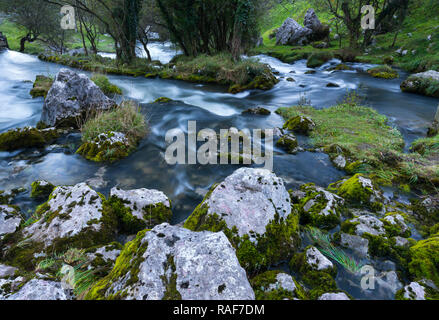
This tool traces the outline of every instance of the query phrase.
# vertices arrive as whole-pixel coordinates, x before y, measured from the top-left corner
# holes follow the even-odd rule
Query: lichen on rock
[[[126,244],[116,262],[115,266],[108,276],[97,282],[91,289],[85,299],[169,300],[230,300],[248,300],[256,298],[247,279],[244,269],[240,266],[233,248],[223,233],[201,232],[194,232],[164,223],[149,231],[143,231],[138,234],[135,240]]]
[[[0,205],[0,240],[2,240],[5,235],[13,233],[18,230],[20,226],[23,221],[23,219],[18,209],[15,207],[7,205]]]
[[[237,251],[238,258],[242,266],[250,273],[266,268],[272,264],[289,257],[298,247],[300,239],[298,233],[298,214],[296,210],[292,210],[290,197],[285,188],[283,180],[270,171],[263,169],[240,168],[236,171],[223,182],[217,185],[213,186],[202,202],[185,222],[184,226],[190,230],[199,231],[207,230],[217,232],[223,230]]]

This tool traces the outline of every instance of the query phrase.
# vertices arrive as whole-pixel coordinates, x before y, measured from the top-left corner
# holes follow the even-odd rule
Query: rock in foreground
[[[185,223],[186,228],[196,231],[224,231],[227,236],[237,250],[237,254],[241,264],[250,273],[286,258],[292,254],[299,244],[298,229],[298,215],[296,211],[292,211],[290,196],[285,188],[283,180],[268,170],[260,169],[241,168],[236,171],[223,182],[213,187],[202,202],[195,210]]]
[[[114,268],[109,275],[93,286],[86,298],[91,299],[160,300],[178,299],[185,300],[250,300],[255,298],[254,293],[247,279],[245,271],[239,264],[232,246],[223,233],[201,232],[196,233],[183,228],[162,224],[149,231],[143,231],[138,234],[136,239],[126,245],[118,259]]]

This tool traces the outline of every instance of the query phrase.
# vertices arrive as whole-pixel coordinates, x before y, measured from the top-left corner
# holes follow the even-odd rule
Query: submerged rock
[[[117,215],[121,218],[123,231],[133,234],[145,229],[149,229],[159,224],[170,221],[172,217],[171,202],[169,198],[162,192],[157,190],[139,189],[126,191],[118,188],[113,188],[110,193],[110,202],[112,207],[117,211]]]
[[[109,275],[95,284],[85,298],[90,299],[107,299],[150,300],[173,299],[186,300],[250,300],[256,298],[247,278],[244,269],[240,266],[234,250],[227,238],[222,232],[217,233],[207,232],[193,232],[183,228],[162,224],[149,231],[143,231],[139,233],[136,239],[126,245]]]
[[[268,109],[261,107],[256,107],[254,108],[250,108],[242,112],[242,114],[247,114],[260,115],[267,116],[271,114],[271,113]]]
[[[304,289],[300,286],[292,276],[283,272],[279,271],[267,271],[253,278],[251,281],[252,286],[255,292],[256,300],[293,300],[304,299],[305,297]]]
[[[49,281],[45,280],[37,279],[32,279],[23,286],[18,292],[13,294],[6,299],[9,300],[72,300],[72,297],[69,292],[70,291],[63,288],[60,282]]]
[[[40,148],[55,141],[59,136],[59,131],[53,128],[43,129],[39,129],[31,127],[12,129],[4,133],[0,134],[0,151],[12,151],[25,148]]]
[[[0,205],[0,241],[5,235],[14,233],[20,226],[23,220],[23,219],[17,208],[7,205]]]
[[[116,107],[116,103],[105,95],[98,86],[85,75],[76,73],[67,69],[61,69],[56,76],[53,84],[47,95],[43,108],[41,121],[50,126],[77,127],[76,119],[86,114],[107,110]]]
[[[360,236],[352,235],[345,233],[341,233],[340,242],[341,245],[345,247],[349,248],[357,253],[361,257],[365,258],[368,257],[369,245],[369,240],[361,237]]]
[[[236,249],[238,257],[242,266],[251,273],[256,269],[264,268],[271,264],[291,255],[298,246],[299,242],[298,229],[298,215],[296,211],[292,211],[290,196],[285,188],[283,180],[270,171],[263,169],[240,168],[236,171],[223,182],[213,187],[202,202],[187,220],[184,225],[188,229],[196,231],[208,230],[215,231],[224,231]]]
[[[277,140],[276,146],[277,146],[283,149],[289,153],[292,154],[296,153],[298,149],[298,143],[297,139],[293,134],[289,133],[282,135],[278,141]]]

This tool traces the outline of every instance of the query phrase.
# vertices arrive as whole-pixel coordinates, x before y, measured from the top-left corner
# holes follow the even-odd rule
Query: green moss
[[[111,83],[108,78],[104,75],[100,74],[96,74],[91,77],[92,81],[101,89],[104,94],[108,96],[117,95],[122,95],[122,90],[117,86]]]
[[[356,206],[367,206],[374,211],[378,212],[382,210],[383,205],[380,201],[380,197],[378,189],[371,179],[367,178],[360,174],[356,174],[348,180],[337,183],[331,184],[328,188],[329,190],[334,191],[340,196],[348,201],[352,204]],[[361,179],[366,179],[371,181],[372,186],[367,185],[362,183]]]
[[[331,53],[323,51],[324,52],[315,52],[310,55],[307,61],[307,67],[312,68],[314,68],[319,67],[333,58],[333,56]]]
[[[328,212],[324,213],[322,211],[326,210],[329,201],[327,200],[324,192],[318,190],[314,184],[301,185],[301,191],[305,192],[305,198],[300,199],[299,203],[295,205],[297,207],[300,214],[300,223],[303,225],[309,224],[318,228],[329,230],[340,224],[341,216],[347,212],[347,209],[340,203],[333,203],[332,207],[328,208]]]
[[[398,72],[387,65],[383,65],[385,66],[380,66],[372,68],[367,71],[370,75],[376,78],[390,79],[394,79],[399,77]]]
[[[401,84],[401,90],[404,92],[415,93],[428,96],[439,98],[439,81],[431,79],[422,78],[412,75]]]
[[[304,134],[308,135],[315,127],[315,124],[311,118],[302,116],[295,116],[291,118],[284,124],[283,128],[300,134]]]
[[[106,203],[108,210],[112,210],[119,220],[119,228],[123,233],[130,234],[136,233],[145,229],[150,229],[159,224],[170,221],[172,217],[172,210],[161,203],[155,205],[151,205],[142,209],[143,213],[143,219],[140,219],[133,215],[132,212],[127,203],[125,203],[120,199],[112,196]]]
[[[34,98],[38,97],[42,97],[46,98],[47,95],[53,83],[54,79],[50,77],[48,77],[41,75],[37,75],[33,87],[30,92],[31,96]]]
[[[160,97],[153,102],[155,103],[168,103],[173,101],[172,99],[165,97]]]
[[[102,144],[91,142],[84,142],[76,152],[76,153],[81,155],[88,160],[96,162],[102,162],[113,163],[130,156],[128,155],[136,149],[130,146],[120,142],[112,143],[107,141]]]
[[[23,128],[13,129],[1,134],[0,135],[0,151],[11,151],[24,148],[40,148],[46,145],[51,143],[59,137],[57,130],[39,130],[35,128]]]
[[[435,235],[425,240],[418,241],[414,246],[410,248],[410,251],[412,259],[409,265],[409,270],[412,275],[417,279],[428,279],[433,281],[437,287],[439,284],[439,235]]]
[[[298,142],[296,138],[296,137],[291,134],[286,134],[288,135],[284,135],[277,141],[276,145],[287,151],[288,153],[292,153],[292,154],[297,152]]]
[[[296,286],[295,292],[288,291],[281,287],[275,287],[277,280],[276,278],[278,274],[283,273],[282,271],[266,271],[250,280],[251,285],[255,293],[256,300],[282,300],[289,299],[287,300],[299,299],[303,300],[307,299],[306,293],[304,289],[300,285],[300,284],[293,279]]]
[[[163,300],[180,300],[182,299],[181,295],[177,289],[177,278],[176,269],[173,256],[172,255],[168,255],[166,264],[164,270],[165,268],[165,273],[162,277],[162,280],[165,286],[165,292],[163,298]],[[169,271],[171,273],[170,274],[169,278],[167,277]]]
[[[108,299],[110,300],[122,298],[126,293],[120,291],[112,295],[106,296],[106,292],[114,281],[121,279],[129,274],[129,278],[126,283],[126,285],[137,283],[140,264],[144,261],[143,256],[147,249],[148,245],[146,241],[142,243],[142,241],[147,231],[147,229],[138,233],[136,238],[132,241],[127,243],[116,261],[113,269],[108,275],[95,283],[91,288],[85,297],[85,300],[101,300]]]
[[[404,221],[406,221],[406,216],[404,213],[400,212],[390,212],[385,215],[385,217],[394,217],[395,224],[390,223],[389,221],[384,218],[380,220],[384,223],[384,227],[386,231],[386,233],[389,237],[400,236],[406,238],[410,237],[411,236],[411,232],[407,225],[407,231],[406,229],[405,231],[403,226],[395,216],[400,216],[404,218]]]
[[[41,199],[46,198],[51,194],[55,187],[55,186],[48,182],[42,184],[42,181],[36,181],[31,184],[31,198],[37,198]]]
[[[289,264],[291,270],[297,272],[301,275],[301,279],[311,288],[309,295],[311,299],[316,299],[323,294],[329,292],[333,292],[338,291],[336,283],[334,279],[337,273],[335,265],[333,268],[319,271],[314,269],[307,263],[306,259],[306,251],[312,246],[308,246],[303,253],[296,253],[291,260]]]

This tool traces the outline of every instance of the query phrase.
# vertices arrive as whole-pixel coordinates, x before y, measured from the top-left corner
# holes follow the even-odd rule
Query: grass
[[[396,45],[392,47],[395,35],[393,32],[376,36],[376,45],[368,47],[369,53],[359,53],[356,59],[360,62],[379,64],[386,64],[387,58],[392,57],[394,65],[411,72],[420,72],[428,70],[434,70],[439,71],[439,7],[436,0],[411,1],[408,15],[397,38]],[[280,27],[287,17],[291,17],[302,24],[305,12],[310,6],[307,0],[298,0],[293,4],[279,5],[270,10],[267,17],[262,25],[262,30],[264,45],[253,50],[253,54],[268,54],[288,63],[307,58],[314,52],[333,52],[339,48],[339,40],[330,41],[331,48],[315,50],[311,45],[301,47],[285,46],[276,46],[276,40],[268,38],[276,28]],[[323,23],[330,23],[331,15],[324,7],[313,6],[317,15]],[[344,26],[341,30],[342,39],[341,47],[347,47]],[[403,56],[395,52],[399,48],[407,50],[407,54]],[[332,29],[331,40],[335,34],[335,28]],[[427,40],[428,36],[432,37],[431,41]]]
[[[439,183],[439,137],[426,138],[415,141],[412,148],[413,153],[405,153],[403,149],[405,144],[401,134],[396,128],[390,127],[387,123],[387,118],[372,108],[361,106],[355,94],[350,94],[343,102],[330,108],[318,110],[310,106],[297,106],[286,108],[281,108],[275,111],[287,120],[298,115],[310,116],[316,124],[316,128],[310,133],[311,143],[316,147],[321,148],[333,158],[337,156],[341,148],[349,163],[345,169],[349,174],[358,173],[368,174],[379,183],[385,185],[404,185],[409,184],[413,187],[422,191],[435,190]]]
[[[122,95],[122,90],[117,86],[113,84],[109,81],[108,77],[102,74],[94,74],[91,78],[92,81],[108,96],[109,96],[117,94],[118,95]]]
[[[272,73],[269,67],[253,59],[243,59],[237,62],[233,60],[231,55],[227,53],[220,53],[212,56],[204,55],[193,57],[179,56],[173,59],[173,63],[158,74],[163,78],[172,78],[182,80],[197,82],[207,82],[222,84],[230,86],[229,91],[242,91],[248,89],[261,89],[265,90],[270,89],[278,82]]]
[[[118,107],[110,111],[101,113],[90,119],[85,122],[81,129],[83,142],[93,142],[101,133],[116,132],[120,132],[125,134],[130,141],[136,142],[145,136],[147,132],[147,127],[144,115],[140,114],[140,109],[136,106],[134,102],[129,101],[125,101]]]
[[[349,256],[341,249],[334,246],[331,241],[329,234],[323,232],[319,229],[311,226],[306,226],[306,233],[310,240],[317,245],[318,249],[327,257],[337,262],[347,270],[354,274],[360,272],[362,265],[354,259]]]

